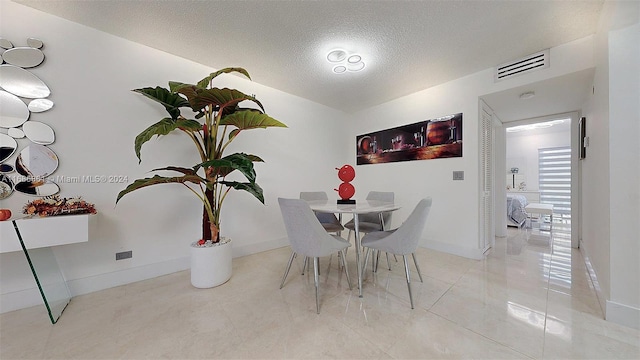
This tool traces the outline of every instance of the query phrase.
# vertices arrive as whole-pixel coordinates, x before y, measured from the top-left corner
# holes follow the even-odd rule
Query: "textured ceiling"
[[[13,0],[30,7],[216,68],[235,66],[245,67],[256,82],[347,112],[353,112],[492,67],[498,64],[595,33],[603,1],[229,1],[159,1]],[[333,74],[329,63],[325,60],[327,51],[337,47],[362,54],[366,69],[357,73]]]

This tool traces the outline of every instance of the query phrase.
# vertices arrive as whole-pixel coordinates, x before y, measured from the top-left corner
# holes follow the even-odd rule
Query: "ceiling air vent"
[[[511,77],[546,68],[550,66],[549,57],[549,48],[540,52],[528,56],[522,59],[498,65],[494,74],[494,80],[497,82]]]

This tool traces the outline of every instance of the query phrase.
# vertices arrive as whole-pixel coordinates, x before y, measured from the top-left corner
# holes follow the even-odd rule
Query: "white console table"
[[[24,218],[0,222],[0,253],[22,251],[26,257],[52,323],[56,323],[71,298],[71,295],[51,247],[75,243],[88,242],[90,223],[95,220],[95,215],[88,214]]]

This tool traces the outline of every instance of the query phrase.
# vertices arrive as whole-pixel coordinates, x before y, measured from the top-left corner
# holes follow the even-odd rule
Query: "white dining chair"
[[[324,228],[327,232],[339,234],[344,228],[341,222],[335,214],[329,213],[325,213],[315,212],[316,216]],[[326,192],[320,191],[316,191],[314,192],[300,192],[299,198],[306,201],[328,200],[328,196]]]
[[[344,228],[341,222],[341,217],[339,218],[334,214],[330,213],[314,212],[316,216],[325,230],[330,233],[334,233],[339,236],[341,236],[341,232],[345,229]],[[300,192],[299,198],[308,201],[314,201],[321,200],[328,201],[328,196],[326,192],[320,191],[316,191],[312,192]],[[302,275],[304,275],[304,272],[308,265],[308,260],[305,256],[304,261]]]
[[[328,256],[337,251],[341,252],[342,267],[344,270],[349,288],[351,290],[351,284],[345,260],[345,249],[351,245],[348,241],[337,235],[331,235],[324,229],[313,212],[305,201],[301,199],[289,199],[279,198],[278,200],[292,251],[280,286],[281,290],[283,286],[296,254],[300,254],[313,259],[315,289],[317,313],[320,314],[319,290],[319,269],[318,262],[319,257]]]
[[[420,201],[404,223],[399,228],[388,231],[378,231],[370,232],[364,236],[361,242],[366,251],[365,259],[362,271],[365,271],[367,262],[372,249],[403,256],[407,284],[410,298],[411,308],[413,309],[414,305],[411,288],[410,273],[407,259],[407,255],[412,255],[416,269],[422,283],[423,281],[422,277],[415,254],[431,207],[432,201],[431,196]]]
[[[366,234],[370,232],[384,230],[391,224],[392,212],[379,213],[363,214],[358,216],[359,222],[359,232],[362,234]],[[370,191],[365,200],[381,201],[394,203],[394,192],[390,192]],[[351,233],[355,231],[355,224],[353,218],[343,226],[349,230],[347,240],[350,240]],[[377,269],[379,254],[379,252],[375,258],[377,260],[372,265]],[[386,257],[389,270],[391,270],[391,267],[388,254],[387,252]]]

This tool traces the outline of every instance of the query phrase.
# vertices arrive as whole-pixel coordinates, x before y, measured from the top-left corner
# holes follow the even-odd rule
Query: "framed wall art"
[[[416,123],[356,136],[356,164],[360,165],[393,162],[458,157],[462,157],[462,125],[463,113],[458,113]]]

